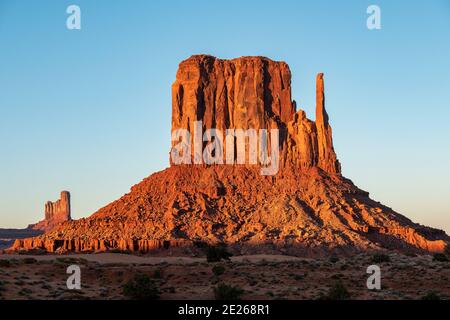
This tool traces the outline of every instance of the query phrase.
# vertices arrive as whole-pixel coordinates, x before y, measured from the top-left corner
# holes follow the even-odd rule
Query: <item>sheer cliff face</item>
[[[54,202],[48,201],[45,205],[45,220],[53,220],[56,222],[61,222],[66,221],[71,219],[70,197],[70,193],[67,191],[61,191],[60,199]]]
[[[71,220],[71,214],[70,193],[67,191],[62,191],[60,194],[60,199],[54,202],[48,200],[45,204],[45,219],[35,224],[29,226],[30,229],[48,231],[55,227],[59,223]]]
[[[303,110],[296,111],[296,105],[291,96],[291,73],[286,63],[273,61],[263,57],[246,57],[230,60],[222,60],[209,56],[201,55],[192,57],[180,63],[175,82],[172,86],[172,131],[182,128],[192,131],[194,121],[202,121],[203,130],[215,128],[225,132],[225,129],[280,129],[280,156],[282,165],[293,164],[300,169],[318,167],[330,174],[340,174],[340,166],[333,148],[332,137],[324,102],[323,74],[317,75],[317,93],[316,122],[308,120]]]

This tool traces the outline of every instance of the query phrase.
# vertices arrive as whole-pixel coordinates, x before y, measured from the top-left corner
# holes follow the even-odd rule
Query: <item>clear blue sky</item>
[[[167,166],[170,134],[171,94],[170,89],[179,62],[193,54],[206,53],[223,58],[232,58],[245,55],[261,55],[288,62],[292,72],[293,97],[313,120],[314,116],[315,74],[324,71],[328,110],[333,128],[335,145],[345,175],[379,201],[418,222],[450,231],[450,1],[442,1],[277,1],[105,1],[83,0],[37,1],[1,0],[0,8],[0,227],[23,227],[42,218],[45,200],[57,200],[60,190],[66,189],[72,191],[74,219],[87,216],[127,192],[131,186],[150,174]],[[66,27],[66,7],[74,3],[81,7],[82,30],[69,31]],[[372,3],[381,7],[382,30],[366,29],[366,9]]]

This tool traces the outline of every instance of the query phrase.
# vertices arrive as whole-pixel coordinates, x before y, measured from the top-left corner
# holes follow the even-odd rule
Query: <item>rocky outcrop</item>
[[[206,167],[196,166],[189,169],[183,166],[173,166],[165,170],[152,175],[133,187],[129,193],[100,210],[89,218],[62,223],[41,237],[16,241],[14,250],[43,249],[50,252],[86,252],[112,250],[126,250],[143,253],[178,245],[191,246],[195,241],[213,244],[223,242],[237,246],[247,253],[263,252],[277,248],[282,252],[301,255],[321,255],[331,251],[348,253],[366,250],[388,249],[412,252],[443,251],[449,237],[442,231],[418,225],[387,207],[370,199],[368,193],[359,189],[350,181],[338,175],[330,176],[316,167],[302,172],[290,167],[277,176],[260,176],[258,168],[237,166],[214,166]]]
[[[54,202],[49,201],[45,203],[45,219],[35,224],[28,227],[30,229],[47,231],[52,229],[53,227],[62,222],[71,220],[71,214],[70,193],[67,191],[62,191],[60,194],[60,199]]]
[[[70,220],[71,216],[70,197],[70,193],[67,191],[62,191],[60,195],[60,199],[55,202],[48,201],[45,205],[45,220],[65,221]]]
[[[111,250],[117,250],[125,252],[137,252],[146,253],[161,249],[165,249],[181,247],[188,247],[193,245],[193,241],[183,240],[144,240],[122,239],[118,240],[92,239],[70,239],[56,240],[43,237],[44,238],[38,238],[16,239],[12,247],[12,251],[29,250],[42,250],[51,253],[82,252],[99,252]]]
[[[291,98],[291,75],[287,64],[260,57],[246,57],[230,60],[222,60],[202,55],[191,57],[181,63],[172,90],[172,129],[191,129],[194,121],[202,121],[202,132],[209,128],[226,129],[279,129],[281,170],[274,176],[261,175],[259,169],[253,165],[175,165],[153,174],[131,188],[130,192],[87,218],[61,223],[42,236],[30,239],[18,239],[11,250],[41,249],[50,252],[86,252],[112,250],[148,252],[161,248],[187,246],[199,243],[215,244],[224,242],[246,253],[279,251],[285,253],[303,255],[315,255],[333,252],[351,253],[361,251],[387,249],[408,252],[442,252],[450,239],[443,231],[422,226],[370,198],[368,193],[360,189],[341,175],[341,169],[333,147],[332,132],[325,106],[323,74],[316,76],[316,121],[309,120],[303,110],[296,111],[296,104]],[[195,148],[189,154],[193,161],[197,157]]]
[[[325,101],[324,86],[323,73],[318,73],[316,81],[316,118],[315,122],[317,133],[317,145],[318,147],[317,166],[330,173],[340,173],[340,165],[335,154],[332,139],[332,130],[328,120],[328,115],[325,109]]]
[[[180,63],[175,82],[172,86],[172,132],[182,128],[194,133],[194,121],[202,121],[202,133],[211,128],[220,129],[224,134],[226,129],[268,129],[280,129],[280,164],[292,164],[300,168],[318,167],[331,174],[340,174],[340,166],[333,148],[331,129],[325,107],[323,74],[317,75],[317,91],[316,122],[309,121],[302,110],[296,112],[296,103],[291,98],[291,73],[287,63],[274,61],[263,57],[246,57],[230,60],[222,60],[211,56],[199,55],[190,58]],[[191,148],[192,156],[191,163],[195,163],[195,149]],[[191,147],[194,143],[194,134],[191,134]],[[179,141],[174,141],[171,145],[176,145]],[[223,153],[223,163],[227,162]]]

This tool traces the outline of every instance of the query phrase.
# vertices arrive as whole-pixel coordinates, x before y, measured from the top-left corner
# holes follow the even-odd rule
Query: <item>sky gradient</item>
[[[324,71],[327,108],[333,130],[335,148],[345,176],[353,180],[357,186],[370,192],[371,197],[419,223],[450,231],[450,10],[449,1],[347,1],[340,3],[333,1],[226,1],[104,1],[97,0],[47,1],[19,1],[1,0],[0,5],[0,227],[24,227],[43,218],[45,201],[58,199],[60,190],[69,190],[72,195],[72,217],[79,218],[87,216],[128,192],[130,187],[152,173],[168,166],[171,114],[171,87],[179,62],[194,54],[206,53],[223,59],[249,55],[260,55],[287,62],[291,68],[293,97],[309,118],[314,119],[315,95],[315,75]],[[75,3],[81,7],[81,30],[67,30],[66,25],[66,7]],[[381,30],[368,30],[366,9],[371,3],[381,7]]]

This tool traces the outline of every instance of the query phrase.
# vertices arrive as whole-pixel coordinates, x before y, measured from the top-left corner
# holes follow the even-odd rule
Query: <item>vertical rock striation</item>
[[[213,128],[220,129],[224,134],[226,129],[280,129],[280,156],[282,164],[290,163],[300,168],[318,167],[330,174],[340,174],[340,166],[333,148],[331,128],[328,122],[328,116],[325,109],[323,83],[323,74],[317,75],[317,101],[315,122],[308,120],[304,111],[300,110],[296,113],[296,103],[291,98],[291,73],[287,63],[274,61],[264,57],[244,57],[231,60],[222,60],[208,55],[196,55],[180,63],[175,82],[172,86],[172,131],[179,129],[186,129],[191,132],[191,145],[193,145],[193,129],[194,121],[202,121],[202,131]],[[192,163],[194,163],[194,148],[191,148]]]
[[[60,222],[70,220],[71,216],[70,197],[70,193],[67,191],[62,191],[60,195],[60,199],[54,202],[48,201],[45,205],[45,220],[51,220]]]
[[[67,191],[62,191],[60,194],[60,199],[54,202],[49,201],[45,203],[45,219],[33,225],[31,225],[27,228],[38,230],[42,230],[47,231],[51,229],[59,223],[71,220],[71,214],[70,193]]]

